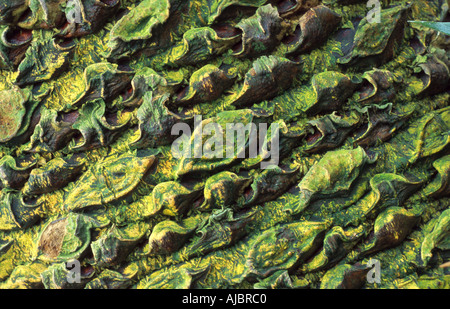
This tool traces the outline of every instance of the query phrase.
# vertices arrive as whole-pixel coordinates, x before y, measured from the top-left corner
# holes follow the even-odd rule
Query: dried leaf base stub
[[[0,0],[0,289],[26,288],[143,289],[227,288],[231,289],[450,288],[450,37],[431,24],[449,21],[448,0],[380,1],[380,24],[366,1],[220,0]],[[251,156],[253,132],[259,134],[257,156]],[[68,280],[74,271],[73,262],[79,262],[79,281]],[[216,156],[194,155],[205,149]],[[262,168],[275,155],[277,163]],[[233,143],[231,157],[227,152],[226,143]],[[238,126],[237,131],[226,131],[229,124]],[[175,132],[180,126],[190,133]]]

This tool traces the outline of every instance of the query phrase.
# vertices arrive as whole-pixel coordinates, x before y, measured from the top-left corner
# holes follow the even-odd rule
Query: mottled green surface
[[[381,24],[368,23],[366,1],[351,6],[332,0],[321,1],[334,14],[323,14],[300,5],[286,11],[277,1],[251,0],[161,0],[83,1],[83,23],[64,28],[65,16],[73,13],[74,7],[65,7],[66,1],[24,1],[23,5],[13,6],[18,1],[0,0],[0,24],[13,34],[0,41],[0,288],[408,288],[450,288],[450,231],[449,194],[450,108],[449,37],[412,20],[439,22],[447,18],[448,0],[382,1]],[[216,122],[223,131],[228,123],[277,123],[280,128],[280,168],[261,170],[261,158],[173,156],[171,128],[176,123],[188,123],[193,133],[185,146],[195,153],[198,143],[211,148],[212,131],[200,136],[193,126],[195,115],[202,115],[201,128]],[[70,284],[65,263],[75,258],[82,263],[81,283]],[[369,259],[379,259],[381,269],[379,284],[366,281]],[[306,47],[304,52],[290,52],[299,45]],[[239,136],[225,136],[238,144]],[[250,131],[240,137],[248,143]],[[18,25],[23,32],[10,30]],[[221,148],[216,154],[225,155]]]

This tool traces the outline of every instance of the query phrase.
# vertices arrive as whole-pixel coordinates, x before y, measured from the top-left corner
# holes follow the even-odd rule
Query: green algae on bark
[[[294,207],[286,207],[283,209],[291,214],[298,214],[304,210],[316,196],[336,194],[340,192],[349,190],[353,182],[358,176],[365,164],[374,162],[377,158],[370,158],[366,153],[363,148],[359,147],[351,150],[340,150],[328,152],[314,165],[302,179],[299,184],[300,192],[298,199],[298,205]]]
[[[116,23],[110,33],[110,39],[108,45],[109,46],[111,55],[118,56],[128,55],[130,52],[127,48],[122,46],[136,41],[139,42],[148,39],[152,36],[152,31],[156,26],[165,22],[169,16],[169,10],[171,4],[169,0],[162,0],[154,1],[148,0],[142,2]],[[130,48],[131,52],[136,50],[133,50],[137,48]]]
[[[246,265],[247,269],[246,276],[259,278],[264,278],[272,274],[276,271],[282,269],[290,270],[305,262],[313,253],[318,248],[320,243],[324,236],[329,224],[328,222],[319,222],[307,221],[277,226],[260,235],[252,246],[248,254]]]
[[[29,175],[28,179],[23,188],[24,195],[37,195],[47,193],[65,187],[70,182],[76,179],[81,174],[84,164],[81,157],[74,156],[69,158],[56,158],[49,161],[46,165],[41,168],[33,169]]]
[[[103,205],[118,199],[130,193],[139,183],[155,161],[155,156],[145,156],[141,157],[132,152],[118,157],[111,157],[104,160],[93,166],[77,180],[73,191],[69,193],[65,202],[66,207],[73,211],[79,210],[87,207],[91,207]],[[92,185],[96,189],[88,190]],[[131,174],[129,169],[134,170]]]
[[[0,5],[0,211],[0,288],[390,288],[448,288],[448,215],[449,61],[448,36],[406,20],[443,21],[448,11],[442,0],[390,1],[390,7],[382,3],[381,23],[370,23],[366,1],[351,1],[169,0],[83,1],[65,5],[65,1],[12,0]],[[247,157],[252,146],[250,124],[268,124],[260,155]],[[271,150],[276,123],[279,129],[279,165],[265,170],[260,164]],[[230,158],[214,134],[215,130],[225,133],[228,123],[245,125],[223,139],[234,142]],[[75,285],[66,281],[68,270],[64,262],[77,258],[81,265],[81,281]],[[371,258],[381,262],[381,281],[373,284],[367,280]],[[174,124],[183,124],[190,136],[179,138],[170,132]],[[199,148],[214,151],[216,157],[196,155]],[[81,24],[69,22],[78,9],[82,12]],[[178,147],[180,157],[171,151],[175,139]]]

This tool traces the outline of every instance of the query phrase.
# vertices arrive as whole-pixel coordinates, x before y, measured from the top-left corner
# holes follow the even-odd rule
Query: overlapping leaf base
[[[365,1],[165,0],[90,0],[74,1],[0,0],[0,288],[450,288],[450,164],[450,37],[409,20],[448,21],[448,0],[383,1],[379,24]],[[174,124],[187,124],[194,134],[184,140],[194,153],[208,144],[208,133],[193,128],[198,115],[202,115],[201,129],[214,122],[224,133],[227,123],[278,124],[280,163],[272,169],[261,169],[261,164],[274,145],[266,141],[257,158],[226,157],[226,151],[214,150],[221,158],[174,156],[171,147],[177,136],[170,134]],[[367,281],[369,259],[380,261],[380,282]],[[81,264],[80,281],[73,284],[66,279],[73,274],[66,263],[76,260]],[[234,150],[249,151],[249,134],[241,136],[246,146]],[[238,136],[223,136],[228,140],[237,141]],[[266,137],[275,133],[270,127]]]

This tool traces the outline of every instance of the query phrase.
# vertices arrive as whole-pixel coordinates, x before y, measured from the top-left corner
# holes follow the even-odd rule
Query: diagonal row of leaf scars
[[[17,10],[22,14],[5,14],[2,41],[2,68],[18,72],[14,88],[2,91],[1,120],[9,124],[1,129],[0,141],[12,149],[27,144],[21,156],[4,155],[0,160],[2,196],[2,230],[27,229],[40,221],[39,205],[26,201],[62,188],[75,181],[75,188],[63,202],[69,211],[84,211],[121,199],[133,190],[157,161],[155,157],[132,152],[86,167],[83,154],[94,149],[110,146],[125,132],[131,129],[139,131],[138,138],[130,143],[130,147],[142,150],[170,145],[175,137],[170,134],[172,125],[179,122],[192,123],[193,113],[188,111],[197,104],[215,101],[237,82],[237,91],[228,96],[229,106],[238,109],[216,114],[214,122],[226,124],[224,119],[275,122],[274,111],[262,112],[254,105],[272,99],[290,90],[302,69],[301,57],[324,44],[330,36],[352,47],[338,60],[342,65],[363,73],[356,80],[352,71],[345,73],[335,70],[315,73],[304,89],[312,95],[298,103],[302,114],[312,119],[302,123],[282,123],[281,151],[285,158],[300,147],[304,155],[326,155],[316,164],[295,169],[276,169],[273,173],[259,172],[257,177],[220,171],[238,166],[252,170],[260,160],[237,160],[183,158],[175,171],[178,180],[159,183],[153,188],[143,219],[158,214],[182,217],[194,210],[206,214],[208,225],[196,222],[195,217],[186,219],[178,226],[171,220],[161,222],[162,227],[139,227],[140,232],[128,234],[109,226],[105,237],[91,241],[89,226],[105,226],[86,220],[84,215],[71,214],[65,223],[89,227],[81,229],[80,235],[65,231],[63,239],[45,240],[52,222],[47,225],[38,244],[44,256],[61,260],[85,257],[86,249],[94,252],[93,265],[104,267],[121,264],[150,231],[149,254],[176,254],[195,232],[200,235],[181,253],[187,256],[203,255],[232,245],[246,235],[239,232],[254,216],[239,211],[277,198],[299,181],[299,204],[284,210],[295,217],[316,200],[348,191],[366,161],[374,161],[370,149],[388,140],[417,114],[415,107],[395,103],[399,92],[405,89],[405,81],[394,71],[377,68],[395,58],[395,51],[405,38],[407,16],[411,13],[411,7],[400,5],[382,10],[382,19],[389,21],[381,25],[371,24],[365,18],[355,21],[355,28],[339,29],[342,17],[326,6],[302,7],[299,3],[286,8],[283,2],[249,1],[209,1],[211,11],[206,25],[188,30],[176,42],[163,30],[175,26],[181,17],[176,13],[189,11],[195,1],[142,1],[119,19],[111,30],[107,60],[87,67],[84,73],[85,89],[70,106],[61,111],[42,106],[50,90],[40,84],[58,77],[67,68],[76,45],[74,38],[95,33],[108,18],[121,10],[118,1],[86,1],[78,10],[85,13],[81,24],[72,25],[64,20],[65,12],[58,6],[39,7],[36,12],[25,2]],[[378,221],[392,224],[393,220],[407,220],[400,240],[390,240],[383,224],[379,222],[380,239],[369,240],[364,255],[401,243],[417,222],[417,214],[405,213],[400,209],[386,208],[393,194],[400,204],[424,181],[388,173],[381,173],[370,182],[372,190],[360,203],[360,207],[343,210],[336,223],[308,221],[297,226],[276,226],[266,233],[274,233],[293,245],[284,252],[262,244],[269,235],[263,234],[249,254],[244,280],[266,279],[269,285],[297,271],[301,273],[327,269],[348,253],[326,248],[326,240],[336,237],[354,245],[363,237],[350,237],[351,231],[338,230],[388,210]],[[435,163],[437,175],[426,189],[427,195],[440,198],[448,195],[448,155],[448,141],[449,114],[447,104],[412,123],[409,134],[413,140],[397,160],[400,167],[405,168],[425,158],[442,158]],[[448,53],[429,50],[418,34],[413,48],[427,59],[420,66],[421,87],[414,97],[424,98],[448,92],[449,70]],[[124,59],[142,54],[158,54],[166,49],[167,68],[195,67],[187,82],[146,67],[133,70],[123,65]],[[242,78],[230,64],[207,64],[227,53],[238,59],[251,59],[252,65]],[[50,288],[56,281],[63,287],[66,271],[62,265],[41,271],[42,284]],[[184,276],[191,279],[206,271],[184,271],[169,281],[151,281],[145,287],[169,286]],[[36,168],[36,156],[61,152],[70,155],[50,160],[41,168]],[[206,180],[201,188],[189,189],[185,182],[200,172]],[[266,248],[270,254],[283,256],[278,262],[275,257],[266,265],[259,259]],[[332,151],[344,145],[350,136],[358,147],[352,150]],[[311,263],[298,268],[322,245],[325,251]],[[355,97],[357,104],[353,109],[345,109],[348,100]],[[68,248],[74,237],[81,240],[79,248]],[[81,287],[96,276],[88,271]],[[150,272],[143,266],[143,274],[136,270],[133,279]],[[44,242],[53,244],[57,251],[47,251]],[[277,54],[280,42],[284,47],[284,56]],[[233,17],[232,6],[237,6],[238,17]],[[49,35],[50,29],[58,29],[58,35]],[[226,215],[215,215],[221,208]],[[228,207],[238,212],[231,216]],[[365,270],[356,269],[362,278]],[[33,39],[34,33],[43,40]]]

